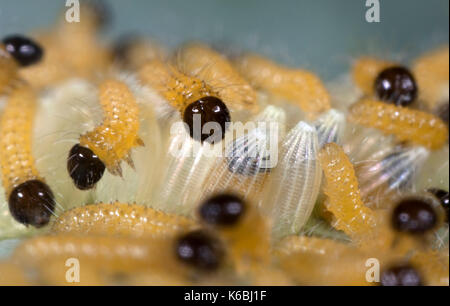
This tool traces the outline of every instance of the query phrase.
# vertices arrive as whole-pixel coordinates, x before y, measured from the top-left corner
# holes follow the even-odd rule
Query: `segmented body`
[[[377,221],[373,211],[366,207],[362,201],[356,177],[353,166],[344,152],[341,147],[333,143],[324,146],[320,152],[319,157],[326,181],[324,188],[324,192],[328,198],[325,203],[327,209],[333,214],[336,219],[334,227],[344,232],[353,238],[359,238],[365,235],[369,237],[369,234],[377,224]]]
[[[369,57],[363,57],[359,59],[354,63],[352,74],[353,79],[357,86],[362,90],[364,94],[369,95],[373,95],[375,91],[375,80],[382,70],[383,71],[385,69],[395,65],[395,64],[391,62]]]
[[[219,93],[214,92],[212,88],[206,84],[201,79],[185,75],[169,64],[168,66],[163,62],[159,60],[151,60],[141,68],[138,73],[140,79],[144,84],[153,88],[159,92],[171,105],[182,113],[189,104],[205,96],[217,96]]]
[[[416,60],[413,66],[414,74],[419,86],[419,98],[427,104],[430,109],[435,109],[439,104],[439,103],[448,101],[449,95],[449,47],[447,46],[426,54]]]
[[[132,148],[144,145],[138,135],[139,129],[139,108],[136,101],[128,87],[122,82],[115,80],[107,80],[100,85],[99,92],[99,99],[104,112],[104,118],[102,124],[91,131],[85,134],[80,137],[80,144],[92,150],[101,160],[112,174],[121,175],[121,170],[120,164],[123,159],[132,166],[133,165],[130,153]]]
[[[304,111],[315,113],[325,111],[330,108],[330,96],[319,78],[312,73],[305,70],[296,69],[292,69],[280,66],[273,62],[258,55],[250,54],[237,59],[235,65],[239,72],[255,87],[286,99],[296,104]]]
[[[197,43],[192,43],[183,47],[177,52],[174,60],[178,69],[182,72],[186,74],[200,79],[210,86],[215,89],[224,102],[233,110],[240,110],[245,109],[253,112],[258,110],[256,93],[250,85],[235,69],[225,57],[203,44]]]
[[[55,220],[52,230],[57,233],[61,233],[66,232],[76,234],[84,234],[101,235],[105,234],[129,236],[160,236],[164,237],[172,235],[176,233],[196,227],[196,223],[192,220],[181,216],[167,214],[161,211],[140,205],[121,203],[101,203],[79,207],[73,209],[65,212]]]
[[[35,166],[35,162],[32,152],[32,141],[34,116],[36,111],[36,97],[31,88],[23,85],[12,90],[8,97],[7,104],[3,112],[0,123],[0,161],[3,186],[7,195],[17,186],[27,181],[41,178]]]
[[[431,114],[416,110],[397,106],[370,99],[364,99],[351,106],[349,112],[349,121],[369,127],[376,128],[386,134],[394,134],[399,141],[406,141],[432,149],[439,149],[447,142],[448,136],[448,129],[446,124],[439,118]]]

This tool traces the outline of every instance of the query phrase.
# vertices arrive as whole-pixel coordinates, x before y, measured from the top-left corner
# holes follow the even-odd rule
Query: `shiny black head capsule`
[[[439,201],[441,205],[444,209],[446,213],[446,221],[448,224],[449,220],[449,202],[450,204],[449,197],[449,192],[444,190],[435,188],[430,188],[432,189],[428,189],[427,191],[434,195]]]
[[[246,205],[242,199],[234,195],[225,194],[221,194],[213,197],[204,202],[200,207],[200,216],[203,221],[212,225],[226,226],[230,226],[235,224],[241,219],[244,214],[246,209]]]
[[[417,270],[413,267],[409,265],[397,265],[399,266],[394,266],[386,270],[381,273],[380,285],[383,286],[422,286],[423,284],[421,277]]]
[[[391,67],[382,71],[375,80],[375,91],[379,99],[392,103],[398,106],[406,106],[412,104],[416,98],[418,90],[416,82],[413,76],[409,70],[403,67]]]
[[[9,208],[12,216],[19,222],[25,225],[31,225],[39,228],[45,225],[49,222],[54,210],[55,204],[53,193],[49,187],[44,183],[38,180],[30,180],[23,183],[14,188],[9,197]]]
[[[217,143],[224,138],[228,122],[230,122],[230,114],[228,108],[218,97],[208,96],[200,99],[192,103],[185,109],[183,117],[184,121],[189,128],[189,132],[192,138],[201,142],[206,141],[210,143]],[[203,135],[203,127],[208,123],[212,125],[205,128],[211,127],[212,131],[206,131]]]
[[[422,234],[432,229],[437,225],[438,219],[437,215],[431,204],[420,198],[407,198],[400,201],[395,208],[392,214],[392,225],[394,229],[400,232],[406,232],[412,234]]]
[[[176,240],[176,257],[182,262],[201,270],[208,271],[216,270],[222,262],[224,256],[223,247],[219,240],[203,230],[198,230],[183,235]]]
[[[23,67],[32,65],[40,61],[43,56],[43,50],[39,44],[30,39],[23,36],[17,35],[12,35],[4,38],[2,42],[5,46],[6,51]]]
[[[93,188],[97,182],[101,179],[105,170],[105,166],[103,162],[88,148],[82,146],[77,143],[71,150],[68,157],[67,167],[69,174],[73,180],[77,188],[81,190],[85,190]]]

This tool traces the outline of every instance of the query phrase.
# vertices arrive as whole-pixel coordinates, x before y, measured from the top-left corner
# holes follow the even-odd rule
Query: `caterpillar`
[[[363,99],[350,107],[348,120],[354,123],[369,127],[376,128],[386,134],[394,134],[399,141],[405,141],[434,150],[441,148],[447,142],[448,136],[448,129],[446,124],[439,118],[429,113],[385,103],[380,101],[368,99]]]
[[[287,68],[279,65],[258,55],[252,54],[248,54],[236,59],[234,63],[237,69],[255,88],[263,90],[288,100],[299,106],[304,111],[310,113],[319,113],[327,110],[331,108],[329,95],[319,78],[312,73],[305,70]]]
[[[2,136],[0,140],[0,161],[2,181],[8,200],[9,207],[11,215],[19,222],[25,225],[32,225],[38,228],[44,226],[49,222],[56,204],[54,200],[54,195],[37,171],[31,149],[32,144],[31,139],[34,117],[36,110],[36,97],[32,89],[27,86],[19,86],[11,91],[8,97],[7,104],[3,112],[0,124],[0,133]]]
[[[258,110],[256,92],[244,78],[240,75],[226,58],[206,45],[201,43],[190,43],[180,48],[174,56],[173,62],[180,71],[185,74],[200,79],[216,90],[221,99],[233,110],[239,111],[242,110],[247,110],[253,113]]]
[[[85,134],[80,137],[80,144],[76,144],[70,151],[67,164],[68,171],[78,189],[91,189],[101,178],[105,168],[114,175],[121,175],[122,172],[120,164],[124,159],[133,169],[134,166],[131,157],[131,149],[137,146],[145,145],[138,135],[139,129],[139,108],[133,95],[125,83],[115,80],[106,80],[99,86],[99,100],[104,112],[104,119],[102,123],[93,130]]]
[[[168,214],[142,205],[121,203],[99,203],[75,208],[65,212],[54,221],[52,227],[52,231],[56,233],[64,233],[102,235],[110,234],[124,236],[169,236],[173,234],[195,228],[196,224],[193,220],[180,216]]]

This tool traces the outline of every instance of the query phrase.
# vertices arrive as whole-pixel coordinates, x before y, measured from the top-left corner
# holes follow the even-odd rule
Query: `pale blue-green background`
[[[369,52],[404,59],[408,59],[431,47],[448,41],[449,11],[449,0],[381,0],[381,24],[370,24],[365,21],[365,0],[188,0],[106,0],[113,8],[115,21],[111,28],[105,33],[108,38],[115,38],[118,34],[136,31],[154,37],[171,46],[190,39],[200,39],[220,45],[256,50],[287,64],[305,66],[318,72],[322,77],[329,78],[346,69],[351,59],[362,52]],[[0,36],[8,33],[29,31],[36,27],[51,24],[60,9],[64,6],[65,0],[0,0]]]

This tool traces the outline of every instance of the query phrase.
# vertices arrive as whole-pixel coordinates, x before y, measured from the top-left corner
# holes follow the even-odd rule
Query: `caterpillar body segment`
[[[139,129],[139,108],[133,95],[127,86],[122,82],[115,80],[107,80],[100,85],[99,92],[99,98],[104,114],[104,119],[101,125],[80,137],[80,144],[92,150],[100,159],[111,173],[115,175],[121,175],[121,161],[126,161],[132,168],[131,150],[135,147],[145,145],[138,135]]]
[[[434,110],[438,107],[440,103],[448,101],[449,95],[449,47],[446,46],[427,53],[416,60],[413,65],[413,71],[419,87],[419,97],[430,109]]]
[[[386,134],[394,134],[399,141],[405,141],[434,150],[441,148],[447,142],[448,136],[448,129],[446,124],[439,118],[431,114],[416,110],[397,106],[385,103],[380,101],[368,99],[363,99],[350,107],[349,114],[349,119],[351,122],[378,129]]]
[[[375,81],[378,75],[385,69],[395,65],[393,62],[386,61],[374,58],[368,57],[362,57],[355,62],[353,66],[352,75],[354,81],[358,87],[362,90],[365,95],[372,96],[375,92]]]
[[[412,257],[410,261],[413,265],[417,267],[423,276],[428,285],[433,286],[449,286],[449,264],[448,247],[441,250],[435,250],[419,251],[415,253]]]
[[[219,94],[202,80],[198,78],[185,75],[176,69],[175,67],[160,60],[155,59],[146,63],[138,72],[139,78],[143,84],[153,88],[161,95],[175,108],[182,114],[188,105],[201,98],[207,96],[216,96]]]
[[[9,95],[7,105],[1,117],[0,127],[1,139],[0,160],[1,166],[3,187],[9,196],[13,188],[29,180],[41,179],[35,165],[35,161],[32,154],[32,133],[34,118],[36,110],[36,97],[31,88],[24,86],[12,91]]]
[[[372,210],[366,207],[362,201],[355,172],[353,166],[344,152],[341,147],[333,143],[324,146],[320,152],[319,157],[326,181],[324,192],[328,198],[325,203],[327,209],[333,214],[336,219],[334,226],[338,229],[343,231],[351,237],[356,238],[361,237],[366,235],[370,236],[370,233],[377,224],[377,219]]]
[[[260,56],[253,54],[249,54],[235,60],[235,67],[254,87],[265,91],[288,100],[297,105],[304,111],[310,113],[319,113],[330,109],[330,96],[319,78],[307,70],[293,69],[283,67]]]
[[[229,107],[233,110],[248,110],[254,112],[258,110],[257,98],[256,93],[247,81],[239,74],[228,60],[223,56],[204,44],[198,43],[190,43],[180,48],[174,58],[175,65],[180,71],[188,75],[202,80],[211,87],[215,89],[218,94]]]
[[[182,231],[195,228],[197,224],[192,220],[181,216],[168,214],[142,205],[121,203],[99,203],[75,208],[65,212],[56,219],[52,227],[52,231],[58,233],[101,235],[140,236],[166,237]]]

